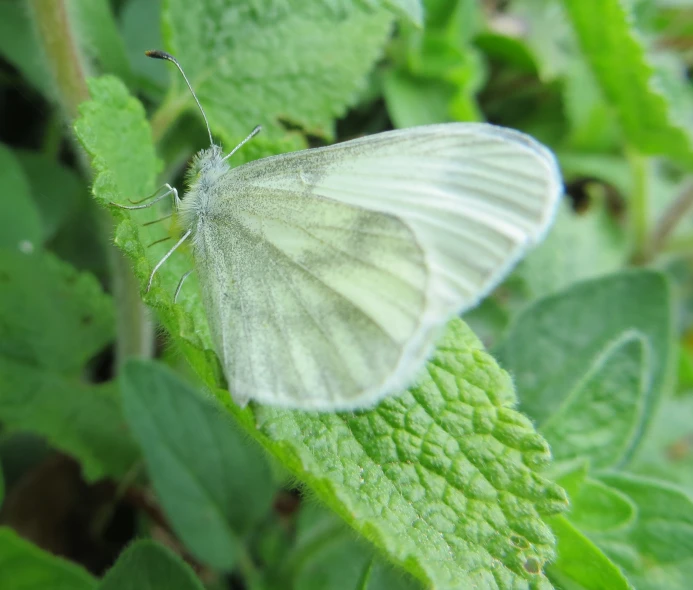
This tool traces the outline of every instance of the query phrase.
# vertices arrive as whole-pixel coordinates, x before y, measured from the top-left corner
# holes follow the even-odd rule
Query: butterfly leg
[[[166,261],[181,244],[192,234],[192,230],[188,229],[185,233],[179,240],[162,258],[155,266],[150,275],[147,286],[146,293],[150,291],[153,280],[155,274],[158,270]]]
[[[191,269],[184,273],[179,281],[178,285],[175,291],[173,302],[175,304],[177,300],[179,294],[185,281],[190,274],[195,270]]]
[[[166,183],[150,195],[138,201],[131,201],[134,205],[129,206],[111,202],[110,204],[119,208],[130,210],[144,209],[150,207],[168,196],[172,194],[173,198],[174,207],[177,211],[180,204],[180,200],[177,189]],[[159,195],[159,194],[164,188],[166,191]],[[146,201],[150,201],[144,204],[138,204],[143,203]]]

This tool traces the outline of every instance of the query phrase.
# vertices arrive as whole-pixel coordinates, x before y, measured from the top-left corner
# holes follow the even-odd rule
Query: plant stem
[[[71,28],[66,0],[28,0],[28,7],[37,35],[37,40],[43,51],[47,66],[52,75],[54,86],[62,113],[70,128],[79,113],[78,108],[81,103],[90,98],[86,81],[85,71],[79,48]],[[151,356],[153,352],[153,328],[146,309],[139,297],[139,288],[130,267],[120,252],[111,244],[109,255],[117,320],[116,365],[120,365],[127,356]],[[87,156],[70,133],[80,166],[86,178],[90,178],[92,174]],[[105,213],[98,222],[112,232],[112,223]]]
[[[663,249],[676,228],[678,224],[693,207],[693,183],[688,183],[678,196],[668,207],[664,212],[658,221],[654,229],[650,241],[649,254],[651,258]]]
[[[633,190],[630,201],[630,220],[633,249],[631,259],[636,265],[645,262],[648,247],[649,205],[648,193],[649,183],[649,160],[641,154],[633,149],[628,149],[627,154],[633,177]]]

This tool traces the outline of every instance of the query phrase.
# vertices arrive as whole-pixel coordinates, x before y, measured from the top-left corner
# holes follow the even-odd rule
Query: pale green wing
[[[353,205],[394,215],[411,227],[426,254],[430,272],[428,321],[435,323],[474,305],[502,279],[527,248],[541,239],[553,218],[563,188],[559,171],[552,153],[530,137],[517,131],[485,124],[458,123],[424,126],[379,134],[323,148],[287,154],[249,163],[231,171],[240,186],[248,184],[270,190],[300,190]]]
[[[430,336],[420,323],[425,313],[428,276],[424,255],[411,230],[395,217],[289,191],[266,192],[247,186],[234,196],[254,202],[255,206],[241,211],[229,207],[212,222],[203,223],[194,248],[210,328],[234,399],[241,405],[251,399],[274,405],[320,410],[356,408],[374,402],[384,392],[402,386],[423,363],[430,349]]]
[[[441,326],[453,315],[473,305],[506,274],[526,248],[541,237],[552,219],[562,188],[554,156],[534,140],[520,133],[483,124],[444,124],[390,132],[328,147],[264,159],[234,169],[215,186],[210,214],[196,246],[206,298],[207,311],[233,396],[240,402],[250,399],[297,408],[332,410],[364,407],[409,382],[423,363]]]

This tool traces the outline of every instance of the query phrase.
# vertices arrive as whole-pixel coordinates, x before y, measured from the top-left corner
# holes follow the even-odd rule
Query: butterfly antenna
[[[224,157],[222,161],[228,159],[234,154],[244,145],[256,135],[261,131],[262,127],[258,124],[248,136],[231,151],[228,155]]]
[[[204,119],[208,133],[211,145],[214,145],[210,127],[204,111],[194,91],[181,66],[175,57],[166,52],[159,50],[148,50],[144,52],[148,57],[170,61],[170,62],[174,63],[182,75]]]

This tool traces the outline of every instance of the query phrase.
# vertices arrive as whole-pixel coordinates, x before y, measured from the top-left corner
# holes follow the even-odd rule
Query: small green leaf
[[[192,4],[184,0],[167,0],[164,5],[164,42],[182,64],[214,128],[224,132],[228,137],[244,137],[256,124],[262,124],[270,135],[281,135],[280,119],[302,126],[312,133],[331,137],[334,118],[342,115],[364,86],[366,75],[378,59],[390,32],[393,17],[389,11],[348,3],[311,2],[229,3],[206,0]],[[196,107],[178,71],[172,67],[172,93],[163,108]]]
[[[110,298],[104,294],[94,277],[78,271],[48,254],[27,255],[0,248],[0,383],[0,419],[9,431],[29,431],[45,436],[54,446],[80,459],[86,479],[98,479],[107,475],[122,476],[138,457],[137,448],[127,433],[114,387],[110,385],[93,386],[83,383],[81,378],[85,363],[105,346],[112,337],[113,315]]]
[[[2,507],[2,503],[4,499],[5,491],[5,484],[4,473],[2,467],[2,463],[0,463],[0,508]]]
[[[627,331],[606,346],[602,353],[594,359],[587,373],[552,416],[539,429],[549,442],[556,460],[565,461],[582,457],[589,458],[593,467],[597,469],[611,467],[619,463],[624,454],[634,443],[632,438],[643,418],[641,414],[651,378],[650,353],[647,340],[642,334],[635,331]]]
[[[119,32],[108,0],[72,0],[66,5],[73,30],[82,48],[90,57],[98,62],[102,72],[116,74],[128,84],[132,83],[132,74],[123,40]]]
[[[9,590],[95,590],[97,586],[97,581],[83,569],[75,564],[50,554],[19,537],[13,530],[6,527],[0,527],[0,589]]]
[[[41,153],[28,151],[17,151],[16,155],[27,179],[31,188],[31,194],[42,219],[43,237],[47,240],[51,239],[65,222],[75,211],[79,204],[83,204],[87,196],[87,192],[85,184],[75,172]]]
[[[0,341],[0,355],[61,373],[74,373],[80,370],[88,360],[105,347],[113,336],[113,312],[110,298],[105,294],[93,276],[81,273],[47,253],[28,255],[6,249],[0,249],[0,323],[2,330]]]
[[[540,300],[521,313],[496,351],[502,365],[513,374],[521,398],[522,408],[534,418],[541,428],[585,381],[585,377],[604,357],[605,352],[618,339],[636,337],[646,343],[643,369],[647,369],[647,385],[641,395],[640,407],[631,405],[630,422],[621,424],[620,431],[624,438],[619,460],[627,460],[652,417],[659,398],[670,387],[673,370],[672,314],[669,289],[665,277],[656,271],[630,271],[576,284],[567,290]],[[604,425],[600,417],[603,410],[609,416],[614,410],[607,400],[607,406],[594,409],[591,418]],[[598,390],[585,389],[584,395],[601,395]],[[589,437],[585,435],[586,444],[597,451]],[[557,420],[554,432],[558,433],[562,425]],[[632,362],[627,352],[622,362]],[[612,439],[610,444],[619,446],[619,441]],[[607,383],[598,386],[608,388],[614,386]],[[635,396],[627,403],[634,404]],[[609,436],[605,429],[601,434]],[[617,367],[609,370],[618,372]]]
[[[43,241],[43,233],[40,215],[31,197],[30,185],[20,165],[12,151],[0,143],[0,194],[5,195],[2,217],[0,223],[0,247],[12,248],[27,253],[33,252]]]
[[[584,532],[613,530],[626,526],[634,520],[636,513],[636,508],[632,501],[624,494],[608,486],[596,479],[586,478],[576,494],[571,494],[571,510],[567,518]]]
[[[315,504],[306,504],[301,509],[296,527],[296,540],[289,555],[273,580],[277,587],[288,587],[303,590],[415,590],[422,587],[418,582],[391,567],[375,554],[372,547],[355,537],[351,531],[342,522],[329,512]]]
[[[227,570],[232,569],[239,550],[239,536],[248,533],[269,510],[275,491],[270,472],[261,449],[248,445],[229,417],[209,399],[205,399],[163,365],[133,359],[124,366],[122,376],[122,398],[126,418],[143,451],[153,486],[178,535],[198,558],[215,567]]]
[[[139,450],[129,434],[122,413],[116,388],[113,384],[94,386],[67,379],[62,375],[0,356],[0,418],[8,432],[25,431],[44,436],[52,446],[73,456],[81,463],[85,479],[93,481],[109,476],[118,478],[124,476],[139,458]]]
[[[97,590],[204,590],[204,586],[188,564],[170,550],[160,544],[150,541],[137,541],[128,547],[120,556],[114,565],[106,574],[99,585]]]
[[[611,559],[620,566],[632,584],[639,590],[688,590],[693,573],[693,499],[677,488],[665,483],[626,474],[613,473],[600,476],[602,482],[627,496],[637,508],[637,516],[630,526],[603,533],[591,533],[590,536]]]
[[[451,103],[455,93],[455,88],[451,83],[441,80],[417,78],[413,75],[403,70],[393,69],[385,74],[383,92],[387,102],[388,112],[393,122],[397,128],[405,128],[419,125],[446,122],[451,120]]]
[[[46,68],[39,46],[36,42],[32,24],[28,15],[26,5],[22,2],[5,1],[0,3],[0,54],[20,72],[33,87],[42,92],[44,96],[49,97],[53,95],[49,73]]]
[[[693,137],[691,131],[675,112],[673,101],[647,53],[643,42],[635,29],[629,3],[622,0],[563,0],[583,51],[607,98],[615,109],[629,141],[643,153],[657,155],[666,155],[685,163],[689,166],[693,165]]]
[[[618,567],[605,556],[600,549],[563,516],[557,516],[550,519],[551,526],[558,539],[558,556],[555,562],[548,566],[547,574],[556,587],[568,590],[631,590],[632,587]]]

